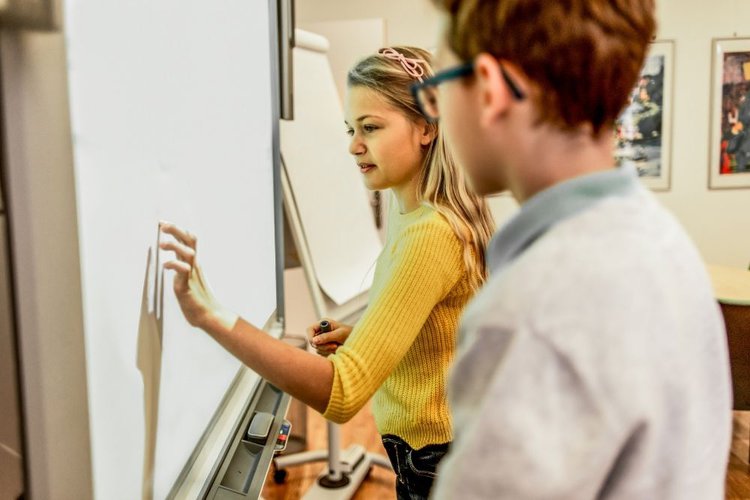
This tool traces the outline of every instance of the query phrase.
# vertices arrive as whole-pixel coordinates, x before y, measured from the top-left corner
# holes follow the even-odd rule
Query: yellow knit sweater
[[[446,396],[447,372],[455,353],[457,324],[461,312],[473,293],[463,259],[463,247],[446,220],[431,207],[422,206],[416,210],[402,215],[396,210],[391,211],[385,248],[378,260],[366,310],[346,341],[329,360],[333,363],[334,373],[332,393],[324,415],[327,419],[341,423],[350,420],[374,394],[372,408],[379,433],[399,436],[415,449],[431,444],[445,443],[452,440],[452,424]]]

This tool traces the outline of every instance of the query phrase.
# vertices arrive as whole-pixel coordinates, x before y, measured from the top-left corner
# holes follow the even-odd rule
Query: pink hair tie
[[[394,49],[392,48],[384,48],[379,51],[380,54],[389,59],[398,61],[409,75],[417,79],[422,83],[425,72],[420,63],[426,63],[425,60],[408,58]]]

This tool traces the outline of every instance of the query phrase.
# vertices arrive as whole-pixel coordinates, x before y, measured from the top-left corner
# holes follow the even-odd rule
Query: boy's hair
[[[640,72],[649,44],[655,32],[654,0],[432,0],[450,15],[446,36],[448,45],[462,60],[470,61],[482,51],[515,64],[539,87],[531,93],[539,110],[539,120],[568,130],[589,122],[595,134],[612,125],[624,106]]]
[[[494,231],[494,221],[485,200],[476,194],[469,184],[463,170],[457,166],[445,140],[441,127],[434,123],[436,137],[424,151],[424,161],[417,193],[421,202],[429,205],[445,217],[464,248],[464,262],[471,284],[477,289],[486,277],[485,249]],[[384,49],[360,61],[349,71],[347,82],[350,87],[359,86],[375,91],[393,107],[414,123],[424,119],[409,87],[420,77],[405,69],[404,64],[412,64],[425,79],[433,76],[432,57],[428,51],[416,47],[397,46]],[[400,61],[394,54],[400,54],[405,60]]]

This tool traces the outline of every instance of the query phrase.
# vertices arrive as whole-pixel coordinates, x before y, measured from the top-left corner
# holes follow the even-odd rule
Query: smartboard
[[[92,461],[95,497],[103,499],[166,498],[192,454],[241,365],[208,336],[185,323],[171,290],[171,275],[161,284],[159,268],[165,257],[157,252],[157,220],[171,220],[199,236],[198,253],[209,281],[223,303],[255,324],[263,325],[276,308],[276,279],[273,168],[273,131],[270,17],[268,2],[237,0],[207,2],[192,0],[66,0],[64,15],[79,227]]]

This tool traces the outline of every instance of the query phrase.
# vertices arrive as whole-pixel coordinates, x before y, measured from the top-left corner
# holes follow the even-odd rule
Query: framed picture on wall
[[[713,189],[750,187],[750,38],[740,39],[713,39],[712,82],[711,127],[711,137],[709,167],[709,188]]]
[[[631,93],[629,102],[616,122],[615,133],[616,137],[615,158],[618,165],[631,165],[636,168],[640,178],[645,185],[654,190],[666,190],[670,189],[671,171],[671,130],[674,53],[674,41],[665,40],[652,43],[638,80]]]

